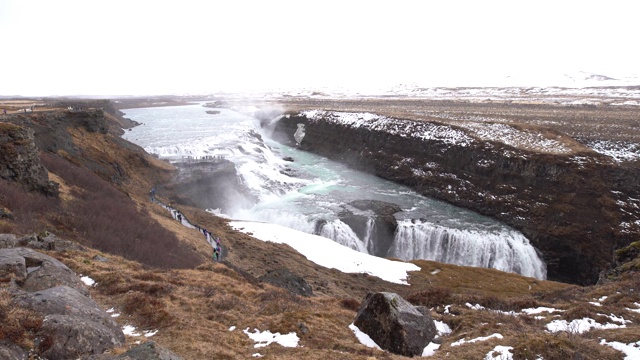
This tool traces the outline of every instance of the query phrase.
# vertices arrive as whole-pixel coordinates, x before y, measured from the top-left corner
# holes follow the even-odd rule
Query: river
[[[231,218],[274,223],[309,233],[315,233],[362,252],[370,252],[374,245],[368,235],[359,236],[338,215],[346,210],[366,216],[372,215],[348,205],[353,200],[377,200],[398,205],[403,210],[393,215],[399,223],[386,256],[407,260],[423,259],[468,266],[487,267],[542,279],[546,278],[546,266],[524,235],[495,220],[443,202],[425,197],[406,187],[351,169],[340,163],[272,141],[260,128],[258,120],[249,115],[228,109],[216,109],[219,114],[208,114],[202,104],[184,106],[126,109],[125,116],[143,124],[125,132],[124,138],[169,161],[180,161],[189,157],[221,156],[235,165],[241,181],[249,190],[256,201],[238,200],[233,207],[216,210]]]

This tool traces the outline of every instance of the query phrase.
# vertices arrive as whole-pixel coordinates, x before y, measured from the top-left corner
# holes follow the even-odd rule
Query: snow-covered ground
[[[316,264],[328,268],[334,268],[346,273],[366,273],[394,283],[407,284],[408,271],[420,271],[419,267],[413,264],[381,258],[357,251],[320,236],[310,234],[284,227],[279,225],[259,222],[234,221],[229,224],[236,230],[252,235],[256,239],[278,243],[287,244]]]
[[[484,121],[464,121],[456,122],[456,127],[445,124],[417,121],[406,121],[369,113],[340,112],[316,110],[311,110],[302,112],[309,120],[314,121],[322,120],[354,128],[364,128],[374,131],[382,131],[408,138],[415,138],[423,140],[439,141],[449,145],[455,145],[465,147],[474,142],[474,137],[486,141],[500,142],[512,147],[517,148],[556,154],[567,154],[572,152],[571,148],[557,139],[547,137],[540,133],[520,130],[510,125],[501,123],[491,123]],[[439,114],[440,117],[450,119],[447,115]],[[466,132],[462,130],[458,127],[464,128]]]
[[[382,131],[408,138],[417,138],[423,140],[431,140],[440,141],[447,144],[462,146],[469,146],[474,140],[462,131],[451,126],[426,122],[400,120],[369,113],[338,112],[317,110],[304,111],[302,114],[312,121],[322,120],[355,128],[365,128],[374,131]]]

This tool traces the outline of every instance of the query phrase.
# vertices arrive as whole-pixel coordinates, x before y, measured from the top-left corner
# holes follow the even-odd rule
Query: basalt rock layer
[[[573,144],[567,152],[540,151],[512,146],[500,141],[482,139],[466,128],[432,121],[394,120],[378,126],[365,126],[366,118],[354,123],[336,121],[337,113],[328,112],[308,117],[306,113],[288,114],[273,125],[273,137],[280,142],[322,155],[395,182],[407,185],[425,195],[444,200],[495,218],[521,231],[542,254],[547,265],[548,279],[581,284],[591,284],[597,281],[599,272],[610,267],[614,250],[631,243],[640,230],[629,210],[639,205],[633,200],[639,198],[637,179],[640,172],[637,167],[617,163],[584,147]],[[566,135],[546,129],[546,136],[560,138]],[[299,124],[304,124],[304,135],[300,140]]]
[[[57,184],[49,181],[47,170],[42,164],[40,160],[34,137],[34,131],[26,127],[4,122],[0,124],[0,178],[18,182],[24,185],[26,189],[34,191],[39,191],[45,194],[54,196],[58,194]]]

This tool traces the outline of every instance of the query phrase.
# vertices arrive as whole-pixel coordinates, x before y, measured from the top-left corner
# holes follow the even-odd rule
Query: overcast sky
[[[0,28],[2,52],[0,56],[0,95],[56,95],[175,94],[299,87],[337,86],[360,89],[404,83],[415,83],[424,86],[496,85],[509,75],[526,85],[567,72],[585,71],[617,77],[640,74],[638,37],[639,1],[435,1],[330,1],[276,1],[108,0],[0,0]]]

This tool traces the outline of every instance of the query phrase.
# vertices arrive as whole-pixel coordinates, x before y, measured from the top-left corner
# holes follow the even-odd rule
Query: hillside
[[[139,335],[127,335],[126,344],[99,358],[111,359],[142,341],[152,340],[186,359],[226,359],[247,358],[258,352],[266,358],[291,359],[367,359],[371,358],[398,359],[403,357],[362,346],[349,329],[363,296],[372,291],[389,291],[398,293],[416,305],[428,305],[434,318],[452,330],[442,332],[440,348],[432,358],[482,358],[498,345],[511,346],[515,358],[565,358],[622,359],[622,353],[613,349],[614,344],[632,344],[639,339],[640,303],[636,246],[620,249],[616,269],[612,269],[605,284],[585,287],[528,278],[487,269],[467,268],[425,261],[413,261],[422,270],[409,273],[408,285],[394,284],[366,274],[350,274],[318,266],[287,245],[265,242],[231,228],[228,221],[197,208],[171,201],[179,197],[164,190],[156,198],[180,211],[192,223],[208,229],[221,238],[226,251],[223,264],[210,262],[211,248],[199,231],[180,225],[162,205],[149,201],[149,190],[174,178],[175,168],[118,137],[125,121],[114,111],[102,110],[89,103],[77,102],[83,110],[51,109],[11,114],[0,118],[0,132],[4,148],[21,149],[32,156],[12,156],[11,160],[27,158],[33,161],[25,169],[46,169],[47,179],[28,170],[20,177],[14,165],[0,179],[0,232],[20,237],[47,231],[71,243],[66,246],[43,252],[58,259],[74,271],[95,281],[88,291],[100,306],[120,315],[113,318],[120,326],[135,326]],[[34,343],[38,325],[23,328],[15,322],[24,315],[11,306],[11,278],[0,279],[0,318],[3,324],[13,324],[10,331],[0,330],[0,341],[11,341],[26,349],[42,350],[44,345]],[[263,276],[284,268],[311,285],[314,295],[306,297],[270,284]],[[300,346],[291,348],[273,344],[259,349],[243,329],[297,334]],[[495,334],[486,341],[470,341]],[[590,331],[584,331],[583,323],[590,324]]]

